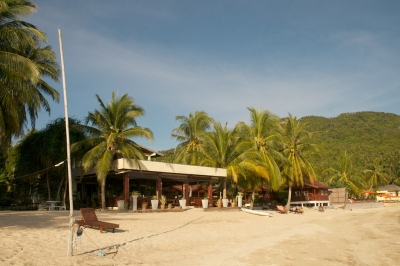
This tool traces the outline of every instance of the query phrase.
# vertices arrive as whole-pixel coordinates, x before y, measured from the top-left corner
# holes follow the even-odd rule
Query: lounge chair
[[[283,207],[284,206],[278,205],[275,207],[277,208],[277,212],[278,212],[282,214],[287,214],[290,212]]]
[[[299,207],[294,207],[290,210],[294,213],[297,214],[304,214],[304,210]]]
[[[94,209],[92,208],[81,208],[80,211],[82,216],[82,220],[76,220],[76,223],[80,225],[78,226],[83,226],[98,227],[100,231],[100,233],[103,233],[103,229],[112,229],[114,234],[115,228],[119,228],[119,224],[104,222],[98,220]]]

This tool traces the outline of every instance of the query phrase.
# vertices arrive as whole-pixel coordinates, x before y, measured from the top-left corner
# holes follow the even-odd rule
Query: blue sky
[[[121,95],[127,93],[134,98],[136,103],[146,109],[146,114],[138,120],[138,124],[149,128],[153,131],[155,139],[152,143],[137,138],[138,143],[158,151],[176,147],[177,142],[170,137],[172,130],[180,125],[174,118],[201,109],[215,119],[232,127],[239,121],[249,122],[248,107],[266,109],[281,117],[291,114],[298,117],[313,115],[328,117],[335,117],[342,113],[362,111],[376,111],[400,114],[400,1],[160,1],[106,0],[88,1],[73,0],[65,1],[32,0],[38,5],[38,12],[25,19],[47,33],[48,42],[59,56],[58,28],[62,31],[69,115],[82,120],[89,112],[99,107],[95,94],[99,95],[105,102],[110,101],[112,90]],[[53,84],[61,94],[60,104],[52,103],[51,115],[40,113],[37,128],[41,128],[51,120],[64,116],[62,82]]]

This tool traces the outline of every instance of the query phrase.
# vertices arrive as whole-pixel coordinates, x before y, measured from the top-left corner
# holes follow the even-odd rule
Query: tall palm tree
[[[281,182],[281,175],[280,170],[275,158],[279,158],[280,160],[284,160],[279,152],[275,144],[277,139],[276,131],[279,120],[279,118],[273,114],[265,110],[258,110],[254,108],[246,108],[250,111],[251,121],[250,126],[243,122],[239,122],[237,126],[239,127],[243,136],[248,138],[252,143],[253,147],[259,154],[259,160],[265,168],[268,174],[267,179],[270,188],[277,190],[280,188]]]
[[[383,162],[380,158],[376,158],[370,167],[369,169],[365,169],[363,172],[367,175],[367,179],[368,177],[367,183],[369,186],[368,190],[375,188],[379,186],[388,184],[389,182],[390,176],[386,173],[384,167]]]
[[[118,156],[123,158],[132,159],[138,164],[138,159],[143,159],[144,156],[140,147],[137,143],[129,138],[143,137],[151,141],[153,140],[153,133],[148,128],[144,128],[137,125],[136,119],[144,114],[144,109],[136,104],[132,98],[125,94],[119,98],[112,91],[112,100],[106,106],[97,94],[96,96],[100,105],[100,109],[89,113],[86,119],[86,125],[82,127],[89,135],[87,139],[73,144],[71,150],[74,152],[85,150],[82,160],[83,170],[87,171],[94,166],[96,171],[97,179],[101,186],[101,192],[102,208],[106,209],[105,198],[105,188],[107,175],[111,168],[113,160]],[[127,161],[133,165],[132,160]]]
[[[39,111],[43,106],[46,111],[50,113],[50,109],[49,104],[43,94],[49,95],[54,100],[58,101],[59,95],[53,88],[43,81],[44,76],[58,82],[59,70],[55,55],[50,46],[41,48],[41,43],[46,42],[45,34],[37,29],[34,25],[20,20],[20,16],[29,15],[36,11],[36,7],[30,0],[4,0],[0,2],[0,148],[8,147],[13,136],[20,136],[29,116],[33,129]]]
[[[201,156],[200,150],[202,149],[203,141],[201,135],[209,129],[212,119],[208,116],[206,112],[202,111],[197,111],[194,113],[190,113],[188,117],[184,116],[176,116],[176,121],[180,121],[182,123],[178,127],[174,129],[171,135],[175,139],[180,142],[175,150],[175,162],[194,165],[198,163],[199,156]]]
[[[357,173],[355,171],[352,164],[351,157],[345,151],[339,160],[337,167],[330,167],[323,171],[324,176],[323,179],[327,184],[337,187],[345,187],[349,190],[351,194],[359,194],[359,188],[364,186],[361,176]]]
[[[231,177],[236,183],[239,178],[244,177],[248,173],[255,173],[260,176],[266,176],[267,174],[264,168],[257,165],[257,152],[252,147],[250,140],[242,137],[238,134],[239,128],[235,127],[233,130],[227,128],[227,125],[222,126],[220,122],[213,122],[213,131],[207,132],[203,134],[204,144],[202,148],[202,154],[204,157],[200,163],[200,164],[205,166],[223,168],[227,170],[227,176],[221,180],[223,184],[223,198],[226,198],[227,194],[226,187],[227,179]]]
[[[307,141],[311,138],[311,134],[304,127],[308,124],[302,123],[290,114],[289,117],[283,122],[281,130],[282,131],[281,135],[283,148],[282,153],[287,159],[288,163],[284,163],[283,170],[283,175],[285,182],[289,189],[288,194],[288,201],[285,208],[289,210],[291,199],[291,190],[292,186],[303,186],[305,181],[314,182],[315,176],[314,170],[311,164],[306,157],[308,153],[316,149],[316,147],[308,142]]]

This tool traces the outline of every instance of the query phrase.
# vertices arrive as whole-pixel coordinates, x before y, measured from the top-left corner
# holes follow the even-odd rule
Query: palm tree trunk
[[[50,201],[51,200],[50,185],[48,173],[46,173],[46,181],[48,193],[48,200]]]
[[[62,206],[66,206],[66,198],[68,183],[68,178],[65,178],[65,186],[63,196],[63,200],[62,204],[63,202]]]
[[[57,193],[56,200],[59,201],[60,199],[61,189],[64,182],[63,182],[65,177],[63,177],[59,185]]]
[[[106,178],[103,178],[103,179],[101,183],[101,196],[102,206],[102,210],[106,210],[105,192]]]
[[[252,191],[252,197],[250,205],[250,209],[253,209],[254,205],[255,195],[255,188],[253,188]]]
[[[290,185],[289,187],[288,196],[288,200],[286,205],[285,208],[287,210],[291,209],[290,208],[291,198],[291,191],[292,187]]]

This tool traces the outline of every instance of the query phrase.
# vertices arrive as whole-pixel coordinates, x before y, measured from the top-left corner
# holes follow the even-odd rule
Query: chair
[[[291,211],[295,213],[296,214],[304,214],[304,210],[299,207],[294,207]]]
[[[282,214],[287,214],[290,212],[283,207],[284,206],[278,205],[275,207],[277,208],[277,212],[278,212]]]
[[[114,234],[115,228],[119,228],[119,224],[104,222],[98,220],[94,209],[92,208],[81,208],[80,211],[82,216],[82,220],[76,220],[76,223],[80,225],[78,226],[83,226],[98,227],[100,231],[100,233],[103,233],[103,229],[112,229]]]

